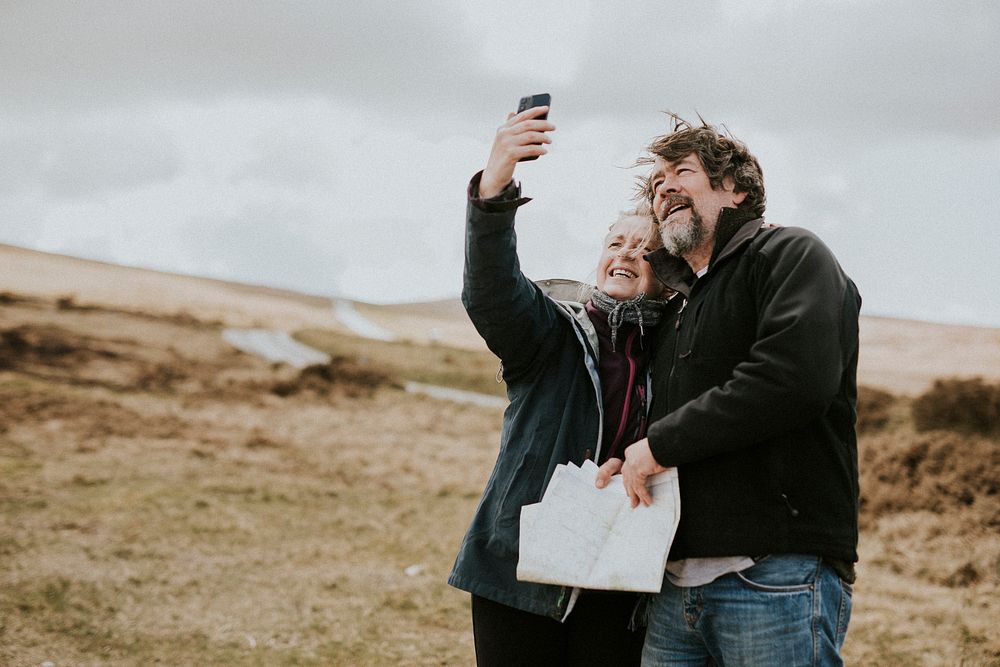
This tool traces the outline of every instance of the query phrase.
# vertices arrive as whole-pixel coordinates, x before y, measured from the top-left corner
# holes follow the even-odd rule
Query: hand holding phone
[[[542,106],[551,106],[551,95],[546,93],[522,97],[519,102],[517,112],[518,113],[531,108]],[[526,156],[518,160],[519,162],[536,160],[539,156]],[[548,112],[547,112],[536,118],[538,120],[547,120]]]
[[[542,145],[551,142],[547,133],[556,129],[547,119],[547,111],[541,112],[536,107],[547,107],[550,102],[550,95],[542,94],[523,97],[518,106],[518,111],[509,113],[506,121],[497,131],[488,161],[480,180],[479,189],[479,197],[490,198],[496,196],[512,181],[517,162],[537,159],[538,155],[546,152]]]

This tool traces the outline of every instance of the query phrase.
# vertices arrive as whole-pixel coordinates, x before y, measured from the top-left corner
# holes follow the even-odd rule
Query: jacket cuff
[[[646,437],[649,443],[650,451],[654,459],[660,465],[666,467],[677,466],[676,462],[670,461],[668,457],[668,451],[670,440],[667,430],[661,419],[651,424],[647,430]]]
[[[468,187],[468,199],[473,206],[485,212],[491,213],[512,210],[530,201],[532,198],[522,197],[520,184],[512,180],[497,196],[486,199],[479,197],[479,184],[484,171],[479,171],[472,178]]]

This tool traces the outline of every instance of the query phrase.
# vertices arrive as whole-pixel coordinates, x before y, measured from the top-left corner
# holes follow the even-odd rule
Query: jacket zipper
[[[792,505],[786,494],[782,493],[781,497],[786,505],[791,516],[791,517],[795,518],[799,516],[799,510],[792,506]]]
[[[585,359],[584,363],[588,370],[596,395],[599,420],[596,444],[593,456],[595,461],[600,455],[603,436],[604,417],[603,402],[598,369],[588,362],[589,356],[589,347],[585,332],[572,313],[556,301],[558,307],[556,311],[569,320],[574,332],[582,346]],[[580,589],[576,587],[569,587],[563,586],[559,596],[556,602],[557,608],[562,608],[565,603],[565,609],[562,609],[562,621],[564,621],[571,610]],[[565,598],[568,592],[569,598]]]
[[[676,365],[679,333],[685,310],[688,304],[688,299],[685,297],[678,312],[675,324],[675,334],[673,338],[673,347],[671,352],[670,367],[668,377],[672,379],[674,377]],[[668,387],[667,398],[669,408],[670,400]]]
[[[598,430],[595,447],[593,451],[593,460],[596,462],[600,455],[603,437],[604,416],[602,390],[599,377],[599,369],[594,365],[587,362],[590,358],[590,345],[582,326],[568,309],[557,301],[553,300],[557,306],[557,312],[569,320],[575,334],[583,349],[585,367],[587,368],[595,393],[599,418]],[[589,455],[590,450],[586,450]],[[588,454],[587,458],[591,458]]]

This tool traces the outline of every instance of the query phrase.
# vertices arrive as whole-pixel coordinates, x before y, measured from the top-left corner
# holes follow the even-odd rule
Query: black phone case
[[[517,114],[527,109],[539,106],[548,106],[552,103],[550,94],[535,94],[537,95],[526,96],[521,98],[518,105]],[[518,160],[519,162],[536,160],[539,156],[529,156]],[[542,120],[547,119],[547,112],[538,118]]]

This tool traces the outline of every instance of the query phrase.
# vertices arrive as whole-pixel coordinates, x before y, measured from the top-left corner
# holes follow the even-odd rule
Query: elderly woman
[[[498,129],[486,169],[472,178],[468,195],[463,303],[476,328],[500,361],[510,403],[504,415],[499,456],[456,560],[448,583],[472,594],[472,619],[478,665],[639,665],[644,631],[631,629],[638,595],[622,592],[584,591],[516,580],[520,507],[539,500],[557,464],[592,459],[600,465],[612,457],[623,458],[622,448],[644,436],[648,401],[647,374],[651,332],[664,309],[663,288],[642,256],[659,247],[659,236],[650,216],[634,211],[622,215],[606,235],[597,268],[596,288],[566,281],[545,281],[538,286],[519,271],[514,226],[515,209],[531,200],[522,197],[512,177],[519,158],[544,155],[553,125],[540,117],[548,107],[536,107],[513,115]]]

